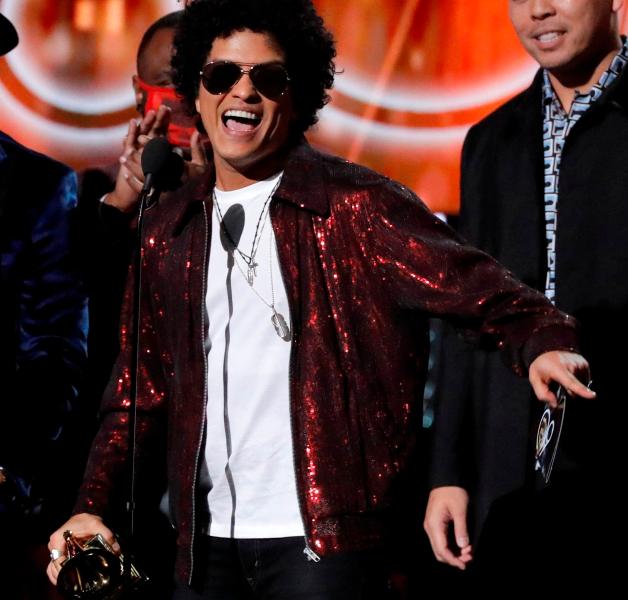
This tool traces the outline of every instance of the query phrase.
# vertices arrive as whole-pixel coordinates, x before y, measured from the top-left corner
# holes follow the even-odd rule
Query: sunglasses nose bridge
[[[261,95],[272,99],[283,95],[290,80],[288,75],[283,68],[277,74],[277,67],[264,64],[255,64],[235,63],[227,61],[221,63],[210,63],[209,68],[201,71],[203,85],[211,94],[224,94],[230,92],[238,96],[252,97],[254,95]],[[247,88],[241,88],[243,79],[248,79]]]
[[[255,85],[250,75],[251,71],[255,66],[246,66],[238,65],[240,69],[240,75],[231,87],[230,92],[233,94],[244,97],[249,97],[260,94]]]

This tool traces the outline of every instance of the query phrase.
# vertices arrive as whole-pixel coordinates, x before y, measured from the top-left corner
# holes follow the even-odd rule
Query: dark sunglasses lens
[[[241,76],[241,71],[239,66],[234,63],[228,62],[218,62],[205,65],[202,72],[202,81],[203,85],[208,92],[212,94],[221,94],[226,92],[231,89]]]
[[[281,96],[285,91],[287,87],[289,78],[285,68],[279,64],[259,64],[252,68],[249,75],[254,86],[261,94],[271,99]]]

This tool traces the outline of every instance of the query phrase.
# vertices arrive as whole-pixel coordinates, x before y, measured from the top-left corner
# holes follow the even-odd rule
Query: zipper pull
[[[321,558],[321,557],[314,552],[306,543],[303,552],[307,558],[308,561],[316,562],[316,563],[320,562]]]

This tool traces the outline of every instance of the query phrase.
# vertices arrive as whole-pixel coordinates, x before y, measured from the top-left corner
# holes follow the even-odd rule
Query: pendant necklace
[[[258,219],[252,244],[250,254],[242,252],[234,240],[223,218],[223,214],[217,198],[215,186],[213,192],[213,201],[216,208],[221,228],[224,231],[232,246],[238,253],[247,266],[247,272],[245,277],[249,285],[253,286],[254,280],[257,275],[257,268],[259,265],[255,259],[262,236],[262,232],[266,219],[262,220],[267,210],[272,197],[279,185],[281,178],[279,178],[266,200],[263,206]],[[259,228],[262,223],[262,229]]]
[[[272,258],[274,237],[271,229],[269,236],[269,269],[271,289],[271,301],[270,303],[257,291],[252,283],[249,284],[252,291],[272,312],[271,321],[277,335],[284,341],[290,341],[291,337],[290,329],[284,316],[276,309],[275,304],[273,269],[273,263]],[[248,277],[244,272],[238,261],[235,261],[238,268],[243,277],[248,281]],[[264,221],[269,220],[268,212]],[[261,232],[260,237],[261,240]]]

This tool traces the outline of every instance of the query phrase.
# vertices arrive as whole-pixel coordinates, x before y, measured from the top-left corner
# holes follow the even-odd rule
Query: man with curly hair
[[[573,321],[482,253],[467,246],[405,187],[365,168],[314,151],[302,137],[328,99],[335,72],[333,39],[309,0],[197,0],[189,5],[175,39],[174,78],[178,91],[200,115],[213,149],[213,167],[165,199],[146,216],[138,393],[137,483],[142,504],[153,482],[143,479],[146,465],[166,455],[171,517],[178,534],[175,599],[385,599],[387,584],[382,551],[397,504],[395,494],[421,431],[421,401],[428,355],[427,317],[437,315],[475,332],[485,346],[499,347],[514,370],[528,373],[538,397],[555,402],[548,383],[556,379],[577,395],[594,396],[576,378],[587,373],[587,364],[577,353]],[[103,423],[95,441],[74,517],[51,537],[50,548],[61,552],[64,528],[82,536],[99,532],[113,542],[112,533],[103,522],[122,498],[121,486],[126,480],[126,440],[131,352],[128,334],[133,302],[129,291],[122,318],[121,352],[102,406]],[[63,558],[52,561],[48,573],[54,582]]]

